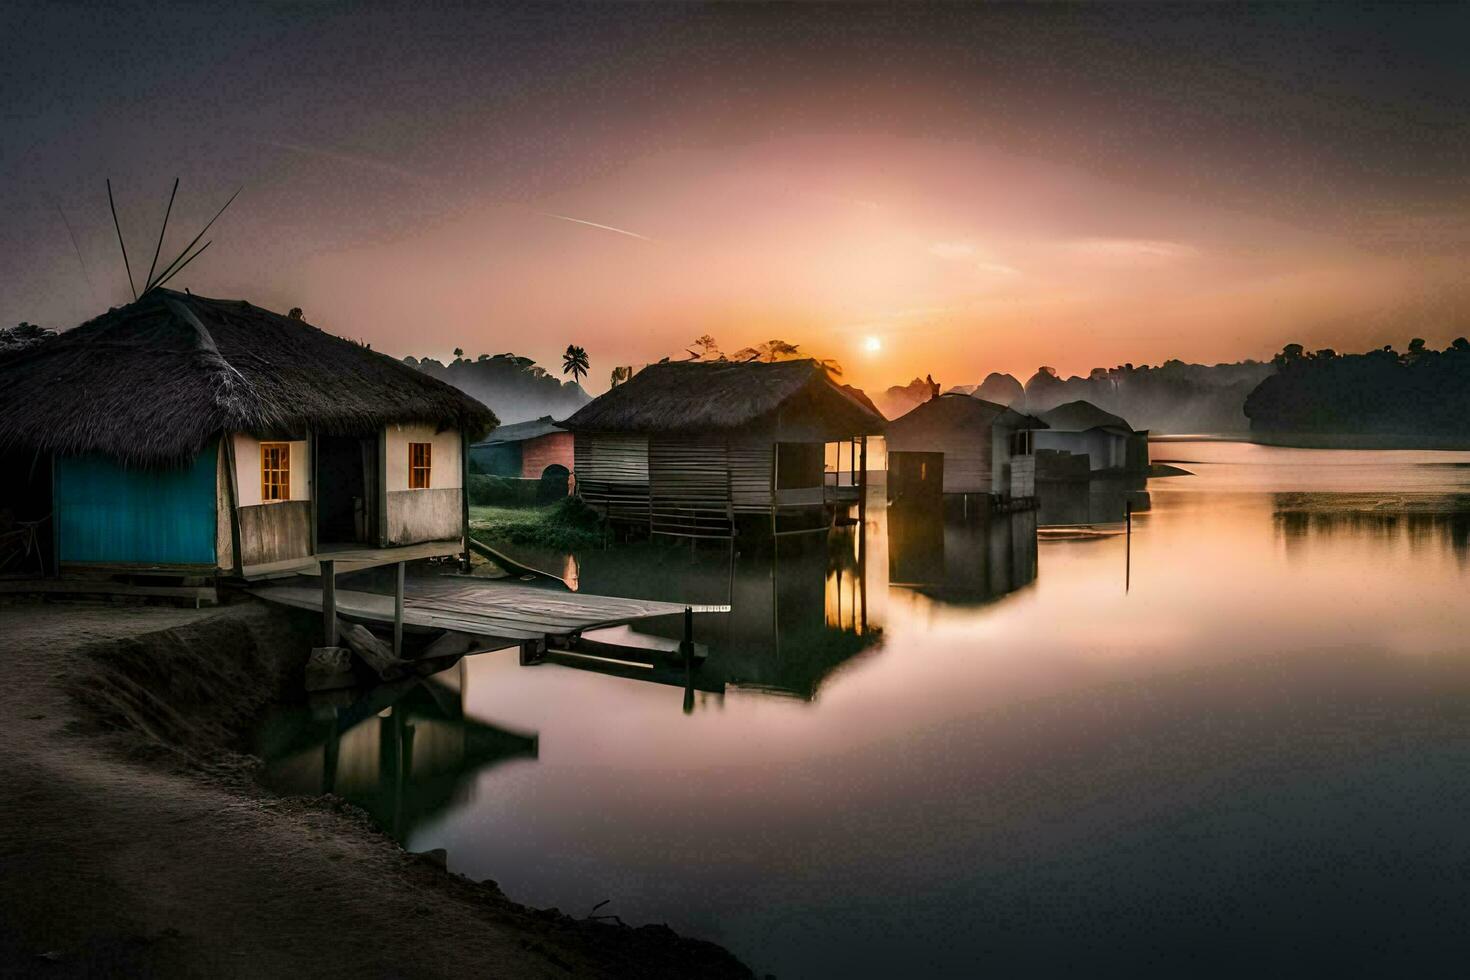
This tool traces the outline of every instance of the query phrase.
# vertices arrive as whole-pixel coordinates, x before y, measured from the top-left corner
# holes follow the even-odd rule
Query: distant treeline
[[[490,407],[504,425],[549,415],[560,421],[591,400],[578,383],[562,381],[539,366],[530,358],[505,353],[494,355],[482,355],[473,360],[458,356],[447,365],[433,358],[404,357],[404,362],[465,392]]]
[[[1191,364],[1171,359],[1160,366],[1126,364],[1110,368],[1094,368],[1087,377],[1074,376],[1062,379],[1052,367],[1041,366],[1024,385],[1010,374],[992,373],[980,384],[945,386],[944,390],[968,393],[1026,412],[1039,413],[1073,400],[1084,400],[1127,420],[1134,428],[1171,433],[1225,433],[1246,431],[1249,423],[1242,409],[1248,394],[1275,369],[1271,364],[1251,360],[1213,365]],[[930,387],[925,379],[916,379],[908,385],[889,388],[879,401],[890,418],[905,412],[929,397]]]
[[[1272,360],[1276,372],[1261,383],[1248,397],[1244,406],[1253,431],[1269,433],[1459,437],[1470,437],[1470,342],[1461,337],[1443,351],[1429,350],[1422,339],[1412,339],[1406,352],[1398,353],[1390,346],[1360,354],[1340,354],[1330,349],[1307,353],[1300,344],[1289,345]]]

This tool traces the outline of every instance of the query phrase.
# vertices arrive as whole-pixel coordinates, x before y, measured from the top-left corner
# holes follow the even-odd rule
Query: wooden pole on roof
[[[136,300],[138,295],[132,278],[124,241],[121,233],[119,221],[116,212],[114,200],[109,177],[106,182],[109,204],[125,266],[133,299]]]

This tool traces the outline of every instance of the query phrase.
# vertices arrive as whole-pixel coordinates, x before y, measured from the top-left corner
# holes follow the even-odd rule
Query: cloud
[[[937,242],[929,246],[929,253],[939,258],[947,260],[957,260],[971,257],[975,252],[975,246],[969,242],[957,241]]]
[[[1021,274],[1019,270],[1012,266],[1002,263],[981,261],[976,264],[976,268],[981,272],[996,276],[1009,277],[1017,276]]]
[[[1116,264],[1158,265],[1196,257],[1200,251],[1192,245],[1164,240],[1117,238],[1089,238],[1066,242],[1065,247],[1070,251],[1084,257]]]

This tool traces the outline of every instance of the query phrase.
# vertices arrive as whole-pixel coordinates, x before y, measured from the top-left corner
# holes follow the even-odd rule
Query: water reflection
[[[376,822],[396,838],[404,841],[422,824],[450,808],[468,802],[477,772],[512,759],[536,759],[539,738],[466,717],[463,709],[465,668],[462,664],[430,679],[414,678],[379,686],[359,698],[326,696],[315,698],[311,705],[285,708],[270,717],[260,733],[258,750],[266,762],[267,781],[278,793],[311,795],[331,792],[367,810]]]
[[[1424,547],[1438,543],[1448,548],[1461,562],[1470,556],[1470,494],[1334,494],[1297,492],[1273,494],[1275,525],[1289,552],[1299,550],[1314,538],[1327,539],[1336,536],[1374,541],[1388,545],[1404,540],[1412,547]]]
[[[872,551],[881,559],[887,553],[882,541],[856,527],[840,527],[827,534],[697,547],[658,539],[578,555],[580,588],[597,594],[658,597],[691,605],[730,605],[730,613],[699,615],[695,639],[708,648],[707,658],[687,676],[689,690],[718,696],[729,685],[811,700],[830,673],[882,639],[882,599],[887,590],[886,561],[869,558]],[[620,634],[626,642],[669,651],[682,636],[682,620],[675,617],[646,621]],[[579,666],[670,684],[677,676],[657,663],[643,671],[591,662]],[[705,698],[690,697],[689,708],[711,703]]]
[[[1130,506],[1134,514],[1149,510],[1151,501],[1144,477],[1132,476],[1065,482],[1037,482],[1037,495],[1039,504],[1038,521],[1041,525],[1084,525],[1122,522]]]
[[[913,589],[924,595],[953,604],[978,604],[993,601],[1035,581],[1037,573],[1037,516],[1035,511],[970,517],[946,515],[924,507],[910,507],[898,503],[889,509],[888,522],[891,585]]]
[[[480,786],[414,829],[410,847],[447,847],[454,870],[498,880],[516,900],[583,909],[606,899],[626,922],[657,922],[726,944],[758,971],[786,978],[1161,973],[1413,973],[1463,946],[1470,844],[1462,815],[1470,805],[1470,656],[1466,655],[1470,454],[1328,452],[1177,442],[1167,455],[1198,475],[1149,481],[1149,512],[1124,536],[1119,503],[1061,514],[1090,527],[1043,530],[1040,546],[1027,543],[1024,521],[959,522],[870,509],[862,526],[770,547],[649,544],[578,556],[583,590],[735,606],[731,615],[698,617],[695,638],[711,647],[686,717],[675,689],[552,666],[520,667],[514,654],[470,657],[469,714],[544,734],[536,766],[488,765],[466,778]],[[668,644],[681,634],[674,620],[642,635]],[[321,776],[313,759],[303,785]]]

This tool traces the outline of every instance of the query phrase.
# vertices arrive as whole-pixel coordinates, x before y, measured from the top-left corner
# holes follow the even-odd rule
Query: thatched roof
[[[478,447],[521,442],[547,435],[566,432],[563,428],[553,420],[553,416],[547,415],[534,420],[499,426],[485,439],[474,444]]]
[[[1040,414],[1050,428],[1061,431],[1079,432],[1097,428],[1119,429],[1128,434],[1134,431],[1124,418],[1104,411],[1088,401],[1079,399],[1059,405]]]
[[[858,399],[833,382],[814,360],[794,360],[774,363],[744,362],[676,362],[653,364],[577,411],[561,424],[574,431],[662,434],[689,433],[803,424],[832,433],[832,437],[881,433],[884,421],[865,399]]]
[[[988,429],[996,425],[1011,429],[1045,429],[1047,423],[999,404],[962,393],[946,393],[921,404],[899,418],[888,423],[886,435],[888,445],[891,450],[920,449],[923,440],[943,435],[953,430]]]
[[[220,432],[299,433],[367,434],[389,423],[425,423],[479,435],[496,423],[489,409],[455,389],[385,355],[290,318],[237,301],[213,300],[158,288],[132,304],[111,311],[7,361],[0,368],[0,449],[12,447],[63,453],[101,453],[138,463],[163,463],[192,457]]]

